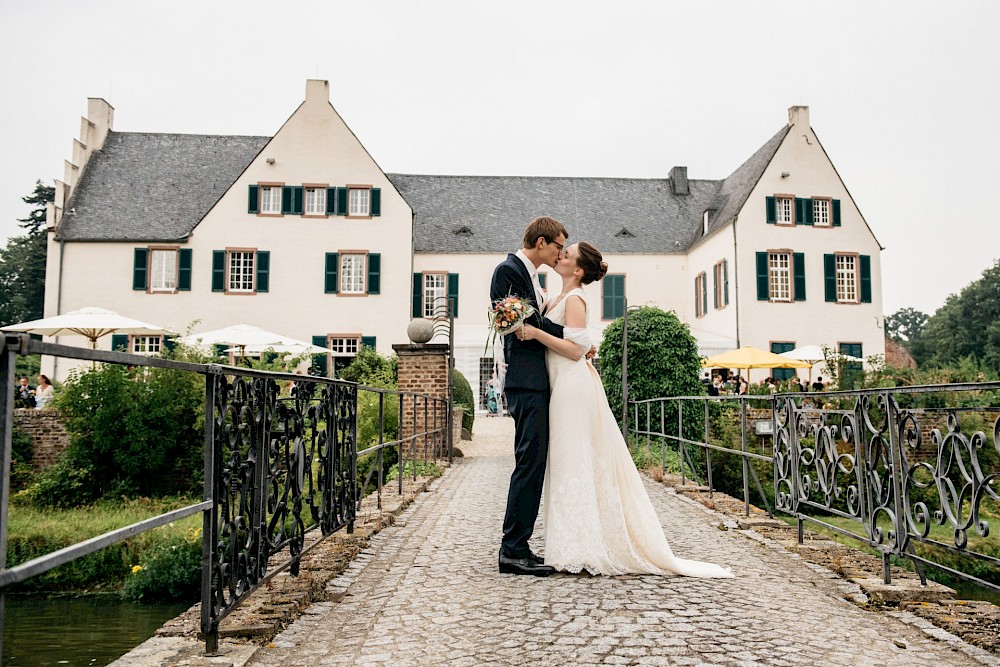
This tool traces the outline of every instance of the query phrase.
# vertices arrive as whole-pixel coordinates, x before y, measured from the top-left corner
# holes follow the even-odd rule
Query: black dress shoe
[[[499,573],[505,573],[522,575],[547,576],[555,572],[554,568],[537,562],[531,558],[527,557],[523,558],[514,558],[508,557],[501,553],[498,558]]]
[[[533,552],[529,552],[527,558],[533,562],[538,565],[544,565],[544,558],[538,555]]]

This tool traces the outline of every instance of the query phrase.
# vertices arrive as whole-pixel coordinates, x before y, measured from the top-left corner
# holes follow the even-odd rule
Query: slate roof
[[[457,252],[490,253],[505,252],[521,247],[524,227],[538,215],[550,215],[567,226],[571,240],[587,240],[608,253],[683,253],[692,235],[692,225],[700,224],[702,212],[716,197],[719,181],[689,180],[690,195],[673,195],[669,179],[449,176],[386,174],[415,213],[414,251],[419,252]]]
[[[786,125],[731,175],[722,181],[688,180],[689,194],[673,194],[671,179],[632,179],[618,178],[386,175],[415,212],[414,251],[433,253],[501,253],[520,247],[525,225],[538,215],[549,215],[563,222],[570,231],[570,240],[589,240],[606,253],[684,253],[735,218],[790,128]],[[271,138],[263,137],[110,132],[102,149],[94,153],[74,191],[55,234],[58,241],[176,241],[185,239]],[[708,235],[702,236],[702,214],[713,209]]]
[[[245,169],[271,138],[263,137],[110,132],[101,151],[94,152],[66,207],[56,233],[56,240],[79,241],[174,241],[184,239]]]

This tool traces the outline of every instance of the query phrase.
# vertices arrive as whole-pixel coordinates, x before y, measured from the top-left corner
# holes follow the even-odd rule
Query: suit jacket
[[[504,354],[507,367],[504,382],[504,389],[528,389],[545,391],[549,388],[547,371],[545,363],[545,346],[537,340],[521,341],[514,335],[503,336]],[[506,259],[496,267],[491,283],[490,293],[491,303],[512,294],[531,302],[537,311],[526,322],[559,338],[563,338],[563,327],[552,322],[540,314],[531,277],[523,263],[515,254],[511,253]]]

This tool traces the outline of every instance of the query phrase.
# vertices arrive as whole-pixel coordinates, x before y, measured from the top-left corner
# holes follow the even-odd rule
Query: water
[[[45,598],[40,596],[7,595],[5,603],[2,667],[40,667],[61,665],[95,667],[106,665],[152,636],[157,628],[189,607],[191,603],[139,604],[124,602],[114,595]]]
[[[955,599],[968,600],[977,600],[990,602],[995,605],[1000,606],[1000,592],[996,592],[974,584],[965,582],[955,582],[947,585],[957,591]]]

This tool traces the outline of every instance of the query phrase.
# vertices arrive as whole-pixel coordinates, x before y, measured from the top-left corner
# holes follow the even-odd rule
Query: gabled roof
[[[178,241],[186,238],[202,218],[223,195],[271,138],[263,137],[110,132],[101,150],[94,152],[66,207],[56,231],[56,240],[83,241]]]
[[[521,247],[524,228],[535,217],[548,214],[567,226],[571,240],[588,240],[607,253],[683,253],[691,237],[693,225],[700,223],[702,211],[715,199],[719,185],[718,181],[689,181],[690,195],[673,195],[670,179],[450,176],[386,174],[413,210],[415,218],[414,251],[433,253],[489,253],[508,252]]]
[[[696,246],[735,219],[747,200],[753,189],[759,181],[791,127],[786,124],[746,161],[728,177],[722,181],[716,199],[706,208],[715,209],[709,220],[709,227],[706,234],[701,235],[701,225],[693,238],[688,239],[687,245]]]

